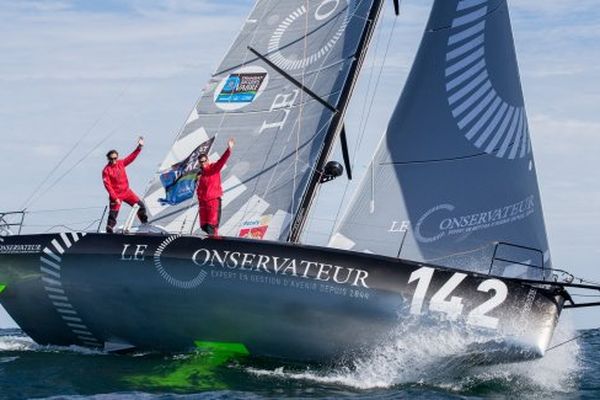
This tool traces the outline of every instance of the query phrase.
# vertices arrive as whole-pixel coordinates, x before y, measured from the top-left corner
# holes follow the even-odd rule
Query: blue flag
[[[199,145],[188,157],[182,161],[171,166],[171,168],[160,175],[160,179],[166,193],[166,198],[158,200],[162,204],[175,205],[180,203],[193,197],[196,187],[196,182],[200,167],[198,160],[201,154],[207,155],[214,141],[214,137]]]

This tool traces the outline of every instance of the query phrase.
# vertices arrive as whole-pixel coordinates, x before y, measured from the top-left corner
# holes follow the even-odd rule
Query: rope
[[[391,43],[398,19],[394,17],[394,21],[388,39],[382,61],[375,84],[369,105],[366,115],[366,119],[361,116],[361,121],[359,125],[359,130],[360,134],[355,142],[355,146],[352,157],[354,161],[352,167],[354,170],[356,157],[359,148],[362,143],[368,123],[369,122],[375,97],[378,91],[383,71],[385,67]],[[330,237],[333,233],[338,225],[338,220],[342,210],[341,205],[336,213],[335,222],[330,231]],[[342,202],[346,197],[351,182],[347,181],[342,197],[341,196]],[[367,93],[363,107],[363,113],[367,102],[370,87],[368,88]],[[375,53],[373,61],[373,66],[371,74],[373,73],[375,61],[376,53]],[[379,34],[382,34],[383,30],[383,25],[382,23]],[[371,84],[371,76],[369,79],[369,87]],[[378,45],[380,39],[377,39],[376,46]]]
[[[221,116],[219,124],[214,137],[217,138],[219,134],[224,122],[226,117],[229,113],[229,110],[224,110]],[[276,8],[278,2],[273,2],[271,8],[267,7],[266,6],[259,20],[263,20],[267,14],[273,11],[272,10]],[[241,221],[246,220],[247,214],[254,211],[254,207],[252,210],[248,210],[250,206],[250,202],[247,202],[244,208]],[[246,48],[242,62],[238,67],[244,66],[248,63],[248,59],[250,54],[248,47]],[[259,30],[257,26],[254,30],[250,39],[248,43],[252,45],[256,38],[257,33]],[[185,210],[186,213],[193,207],[198,204],[197,200],[193,200]],[[256,193],[256,188],[258,184],[258,179],[255,185],[254,193]],[[240,35],[243,31],[245,25],[241,28]],[[229,53],[229,50],[223,60],[224,61]],[[191,229],[193,230],[195,223],[194,221]],[[182,128],[182,131],[187,123],[187,121]],[[258,5],[258,1],[255,5],[255,9]],[[198,102],[201,100],[199,98]],[[255,207],[259,205],[257,204]]]
[[[62,212],[78,211],[83,210],[93,210],[102,209],[105,207],[101,206],[90,206],[88,207],[77,207],[73,208],[51,209],[45,209],[30,211],[31,210],[26,211],[26,214],[34,214]]]
[[[30,201],[30,205],[36,202],[43,196],[55,187],[62,179],[68,175],[84,161],[95,151],[109,139],[118,131],[118,128],[115,128],[100,141],[89,151],[67,170],[50,184],[46,189],[38,194],[34,199]]]
[[[395,29],[397,24],[398,18],[394,18],[394,21],[390,33],[384,54],[381,67],[378,74],[374,91],[374,94],[376,94],[378,90],[381,79],[382,74],[386,63]],[[356,154],[361,145],[365,135],[364,134],[369,120],[371,115],[372,109],[375,99],[376,95],[372,95],[366,118],[364,124],[361,129],[361,134],[360,134],[358,143],[354,151],[353,158],[356,159]]]
[[[359,132],[365,118],[367,116],[367,107],[369,95],[371,92],[372,83],[375,69],[375,65],[384,24],[382,23],[379,27],[376,36],[373,51],[373,59],[372,57],[367,88],[367,94],[364,99],[361,114],[361,119],[359,125]],[[333,221],[334,222],[329,233],[329,237],[331,237],[336,227],[336,222],[339,217],[342,208],[341,203],[346,196],[350,185],[350,181],[347,181],[342,195],[340,198],[340,206],[339,206],[335,217]],[[357,150],[360,134],[356,139],[354,145]],[[374,89],[372,96],[377,93]],[[310,220],[314,219],[318,219],[314,217]]]
[[[379,46],[383,29],[384,24],[382,23],[379,27],[377,33],[373,51],[373,59],[372,57],[367,88],[367,94],[364,99],[361,114],[361,118],[359,124],[359,132],[362,132],[362,128],[366,117],[368,117],[367,112],[367,108],[369,96],[371,93],[373,78],[375,74],[375,66],[378,54]],[[358,135],[355,142],[355,146],[359,145],[358,144],[359,137]],[[373,91],[372,95],[375,95],[376,91]]]
[[[576,340],[588,334],[586,333],[588,332],[584,332],[572,338],[557,344],[547,349],[546,352],[548,352]],[[600,327],[594,329],[597,329],[595,330],[600,329]]]
[[[52,226],[45,231],[45,233],[48,233],[56,228],[64,228],[68,230],[69,231],[86,231],[93,225],[94,225],[100,221],[100,219],[96,219],[91,222],[89,221],[75,222],[70,224],[72,224],[79,225],[87,223],[88,225],[80,229],[74,228],[71,226],[63,224],[55,225]],[[33,226],[35,225],[31,225],[29,226]]]
[[[49,172],[45,177],[38,185],[24,202],[21,209],[25,209],[34,202],[33,198],[48,181],[53,174],[60,168],[67,159],[82,142],[96,127],[103,118],[108,114],[109,110],[119,102],[123,96],[129,89],[131,85],[131,81],[118,95],[115,100],[109,103],[87,131],[77,140],[69,150]],[[42,195],[48,191],[42,192]],[[38,196],[35,201],[40,197]]]
[[[576,277],[574,278],[578,280],[583,284],[587,284],[600,286],[600,282],[593,281],[581,278]]]
[[[275,180],[279,165],[283,160],[288,158],[286,154],[287,147],[293,139],[295,133],[297,139],[299,138],[302,112],[305,105],[303,90],[298,89],[300,98],[299,104],[297,107],[301,110],[295,119],[287,137],[286,146],[282,146],[280,154],[275,167],[271,173],[265,189],[260,196],[264,197],[278,186],[281,180],[289,175],[284,173]],[[329,59],[331,53],[328,53],[323,59],[320,67],[312,80],[312,84],[317,81],[322,71],[335,64],[331,64],[323,69]],[[304,53],[307,53],[308,36],[314,32],[309,32],[308,27],[308,8],[305,19],[304,44]],[[298,149],[300,147],[298,139],[295,146],[297,151],[294,153],[295,159],[293,166],[296,172],[298,162],[300,162]],[[295,201],[294,193],[295,193],[297,175],[295,172],[292,179],[292,202]],[[244,220],[249,212],[253,212],[258,205],[258,202],[253,209],[248,210],[249,204],[245,207],[243,216]],[[303,66],[302,82],[306,87],[306,80],[305,76],[308,65]],[[321,131],[327,127],[333,116],[332,114],[329,121],[314,135],[317,136]],[[290,205],[290,216],[293,220],[294,203]],[[315,170],[314,166],[305,164],[304,167],[309,168],[314,172]],[[285,172],[291,171],[292,164],[290,163]],[[357,12],[354,12],[349,19],[355,17]],[[258,179],[256,184],[258,186]]]
[[[303,112],[305,104],[304,97],[304,93],[300,90],[300,104],[298,108],[300,109],[299,115],[296,119],[288,137],[288,143],[290,143],[295,133],[296,141],[296,147],[294,167],[295,172],[293,178],[293,185],[292,189],[294,194],[297,186],[297,173],[299,165],[302,161],[299,154],[299,150],[301,146],[300,140],[300,136]],[[307,11],[305,17],[305,29],[303,37],[304,41],[304,56],[308,53],[309,20],[308,17],[309,0],[305,0],[305,5]],[[256,203],[253,208],[249,202],[239,210],[243,212],[241,217],[244,221],[249,214],[253,213],[260,204]],[[263,192],[263,197],[270,192],[275,176],[276,170],[275,168],[271,175],[265,190]],[[306,86],[306,71],[309,65],[304,65],[302,71],[302,77],[301,82]],[[285,147],[283,147],[277,165],[285,158]],[[256,191],[259,182],[256,180],[255,189],[251,192],[258,194]],[[329,56],[329,54],[322,60],[322,65],[324,65]],[[265,9],[263,16],[273,10]],[[256,29],[250,41],[252,43],[256,34]],[[319,69],[315,77],[315,81],[321,72]],[[221,121],[219,126],[221,126],[225,113],[221,117]],[[245,65],[245,61],[248,51],[246,51],[246,55],[244,61],[241,65]],[[295,201],[295,197],[292,194],[292,201]],[[278,4],[275,1],[272,8]],[[351,15],[356,15],[356,12]],[[294,209],[294,204],[291,208]]]
[[[293,177],[292,193],[291,200],[292,198],[291,210],[295,210],[295,197],[297,182],[297,175],[299,158],[300,138],[300,133],[302,129],[302,120],[304,108],[304,91],[300,90],[300,105],[298,117],[297,119],[298,123],[295,136],[296,141],[295,146],[294,172]],[[304,46],[303,51],[303,59],[306,60],[308,48],[308,19],[310,7],[309,1],[305,0],[305,6],[306,10],[305,17]],[[308,62],[303,66],[302,71],[301,81],[303,88],[305,85],[305,77],[306,69]]]
[[[312,212],[310,218],[308,216],[305,218],[306,224],[307,224],[303,230],[304,235],[305,234],[310,231],[314,219],[319,219],[312,216]],[[359,9],[358,5],[352,14],[350,14],[348,19],[348,23],[345,29],[348,29],[348,27],[353,18],[357,17],[363,20],[368,22],[367,19],[357,15]],[[306,165],[306,167],[310,168],[313,173],[317,172],[314,165]],[[332,114],[329,121],[323,127],[328,127],[335,114]],[[313,81],[313,86],[316,81],[321,71],[319,70]],[[317,200],[313,204],[317,202],[321,195],[321,191],[317,191]],[[321,65],[324,65],[326,61],[329,56],[329,53],[323,61]],[[296,175],[295,173],[294,178],[294,186],[295,188]],[[306,35],[308,35],[308,27],[306,27]],[[303,82],[304,80],[304,68],[303,70]],[[304,104],[301,97],[302,106]],[[292,210],[294,210],[294,207],[292,203]],[[305,41],[305,47],[306,45],[306,39]],[[297,150],[296,154],[299,152]],[[294,199],[294,197],[291,198]]]
[[[248,63],[248,57],[250,53],[248,49],[245,50],[243,59],[241,63],[235,67],[224,71],[219,71],[218,68],[225,60],[229,54],[233,46],[233,42],[229,49],[219,64],[215,68],[214,77],[218,76],[215,74],[223,74],[236,68],[240,68],[244,66]],[[181,205],[172,207],[172,208],[181,207],[176,212],[170,211],[167,216],[176,215],[175,219],[181,215],[186,213],[192,208],[198,205],[197,199],[194,198],[187,206]],[[147,184],[143,198],[149,195],[149,191],[155,182],[159,182],[159,172],[150,178]],[[218,126],[214,135],[215,140],[218,137],[226,117],[229,113],[229,110],[223,110]],[[188,113],[188,117],[184,122],[177,133],[171,149],[179,139],[184,131],[190,119]],[[203,90],[198,97],[190,113],[195,112],[204,94]],[[261,21],[278,3],[274,2],[270,10],[267,6],[260,17]],[[255,28],[249,42],[251,45],[255,38],[259,28]],[[198,218],[197,214],[190,229],[190,235],[193,231]],[[165,215],[159,217],[156,215],[151,218],[151,222],[165,218]],[[250,15],[256,10],[258,3],[257,1]],[[245,23],[238,34],[238,38],[246,25]],[[183,233],[185,226],[183,225],[178,233]],[[134,212],[131,210],[130,215]]]
[[[218,136],[223,125],[225,119],[229,112],[229,110],[224,110],[221,116],[220,122],[215,134],[215,138]],[[245,66],[248,62],[248,58],[250,54],[250,52],[247,46],[244,52],[244,56],[242,61],[239,67]],[[263,20],[267,14],[273,10],[276,6],[278,2],[274,2],[270,9],[266,6],[264,10],[260,19],[258,20]],[[255,41],[256,35],[259,29],[255,28],[249,41],[250,45]],[[239,35],[244,31],[245,24],[240,31]],[[222,61],[224,61],[227,56],[230,53],[228,52]],[[231,97],[228,102],[231,103]],[[255,8],[258,4],[258,1],[255,6]]]

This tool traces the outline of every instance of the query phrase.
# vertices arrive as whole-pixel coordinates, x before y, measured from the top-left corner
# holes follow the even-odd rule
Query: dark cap
[[[111,154],[115,153],[118,157],[118,154],[117,150],[113,149],[112,149],[108,151],[106,155],[107,158],[110,158]]]

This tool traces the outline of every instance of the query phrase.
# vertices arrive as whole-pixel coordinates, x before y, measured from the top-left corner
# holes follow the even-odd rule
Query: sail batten
[[[423,261],[480,272],[511,273],[510,265],[495,266],[493,256],[501,242],[503,250],[513,262],[533,266],[525,272],[528,277],[539,278],[543,271],[532,265],[542,252],[547,255],[543,263],[548,268],[551,264],[527,121],[506,0],[436,0],[418,53],[401,97],[392,116],[384,139],[378,148],[364,180],[330,242],[331,246]],[[522,247],[536,250],[522,252]]]

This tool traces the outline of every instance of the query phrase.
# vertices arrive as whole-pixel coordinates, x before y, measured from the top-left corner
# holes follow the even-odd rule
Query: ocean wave
[[[257,377],[290,380],[304,380],[326,385],[340,385],[359,390],[386,389],[399,386],[436,387],[450,392],[476,394],[485,388],[497,388],[499,393],[529,394],[533,397],[541,398],[548,393],[566,393],[574,390],[580,370],[580,345],[576,340],[548,351],[543,358],[524,362],[481,365],[481,357],[471,355],[468,350],[473,344],[490,345],[490,337],[478,337],[476,332],[469,332],[457,326],[449,325],[441,329],[421,329],[413,326],[399,330],[384,343],[366,354],[333,369],[319,370],[310,368],[300,371],[284,367],[265,369],[247,367],[245,371]],[[556,330],[550,347],[576,336],[572,324],[563,318]]]
[[[86,355],[101,355],[108,354],[102,351],[74,345],[69,346],[39,345],[30,338],[18,330],[10,329],[12,330],[0,330],[0,353],[3,352],[71,352]]]
[[[0,335],[0,352],[15,351],[35,351],[39,346],[32,340],[28,337],[23,335]]]

